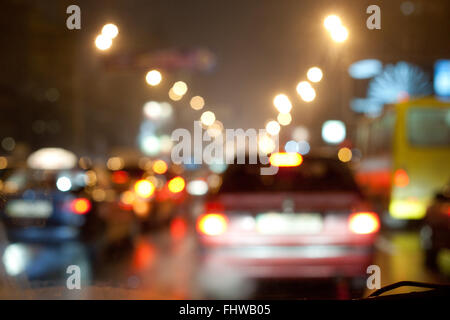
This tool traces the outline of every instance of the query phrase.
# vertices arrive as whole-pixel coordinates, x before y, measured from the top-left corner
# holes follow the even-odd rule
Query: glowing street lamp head
[[[271,120],[273,121],[269,121],[266,125],[266,129],[267,133],[273,136],[277,135],[280,131],[281,128],[279,123],[277,121]]]
[[[277,117],[277,120],[280,125],[286,126],[290,124],[292,120],[292,117],[290,113],[279,113]]]
[[[175,94],[179,96],[183,96],[188,90],[187,84],[186,83],[182,81],[179,81],[174,84],[172,89]]]
[[[324,27],[329,31],[330,31],[335,28],[342,25],[341,19],[336,15],[328,15],[324,20]]]
[[[117,26],[111,23],[107,23],[109,24],[104,25],[101,32],[102,34],[110,39],[113,39],[118,35],[119,31]]]
[[[151,86],[157,86],[162,81],[162,77],[161,73],[157,70],[150,70],[146,75],[146,82]]]
[[[204,111],[206,112],[202,113],[200,120],[201,120],[202,124],[206,126],[210,126],[215,122],[216,118],[214,113],[210,111]]]
[[[290,112],[292,108],[292,104],[288,97],[284,94],[279,94],[274,98],[273,103],[277,110],[281,113],[288,113]]]
[[[316,96],[316,94],[315,90],[308,81],[302,81],[300,82],[299,82],[296,88],[297,93],[298,93],[302,100],[306,102],[310,102],[314,100]]]
[[[102,51],[104,51],[110,48],[112,44],[112,39],[102,34],[101,34],[97,36],[95,40],[95,44],[98,49]]]
[[[309,80],[312,82],[320,82],[323,76],[323,73],[321,69],[317,67],[313,67],[308,70],[307,75],[308,80]]]
[[[347,28],[341,25],[329,31],[334,42],[341,43],[346,41],[348,37],[349,33]]]
[[[196,110],[200,110],[204,107],[205,103],[204,99],[200,96],[195,96],[190,99],[190,104],[192,108],[192,109]]]

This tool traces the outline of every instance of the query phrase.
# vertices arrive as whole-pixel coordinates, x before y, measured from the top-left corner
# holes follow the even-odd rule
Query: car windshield
[[[0,0],[0,299],[8,299],[210,299],[363,299],[378,288],[403,280],[447,284],[450,274],[450,229],[448,204],[439,198],[450,179],[450,0]],[[252,318],[249,314],[232,314],[230,318]],[[302,317],[301,307],[292,314]],[[206,314],[189,314],[199,319]],[[280,166],[276,173],[270,163]]]
[[[358,189],[351,173],[347,166],[338,160],[306,158],[300,166],[294,167],[280,167],[276,175],[261,175],[261,166],[256,164],[238,165],[232,165],[226,172],[223,178],[224,180],[219,192],[294,192],[298,191],[309,192],[344,192],[349,191],[356,192]]]

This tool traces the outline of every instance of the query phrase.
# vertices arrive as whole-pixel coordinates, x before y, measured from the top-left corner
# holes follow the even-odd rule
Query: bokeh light
[[[156,86],[161,83],[162,79],[162,77],[161,73],[157,70],[150,70],[146,75],[146,82],[151,86]]]
[[[311,67],[307,72],[307,78],[312,82],[320,82],[323,76],[323,73],[321,69],[317,67]]]
[[[330,29],[330,34],[333,40],[338,43],[341,43],[347,40],[349,33],[347,28],[341,25],[334,28],[331,31]]]
[[[98,49],[102,51],[104,51],[108,49],[112,46],[112,39],[102,34],[101,34],[97,36],[95,40],[95,44]]]
[[[281,128],[279,123],[277,121],[271,120],[273,121],[269,121],[266,125],[266,129],[267,133],[273,136],[278,134],[279,133]]]
[[[200,110],[204,107],[205,103],[204,99],[200,96],[195,96],[191,98],[190,102],[190,106],[195,110]]]
[[[333,29],[338,27],[342,25],[341,19],[336,15],[328,15],[324,20],[324,27],[329,31],[333,30]]]
[[[291,117],[290,113],[279,113],[277,117],[277,120],[280,125],[286,126],[290,124],[292,120],[292,115]]]
[[[102,29],[101,34],[105,36],[110,39],[113,39],[118,35],[119,31],[118,27],[115,24],[109,23],[105,25],[104,25]]]
[[[183,96],[188,91],[188,87],[186,83],[182,81],[178,81],[173,85],[172,89],[175,94],[179,96]]]
[[[173,88],[171,88],[168,93],[171,100],[176,101],[178,101],[182,99],[184,97],[181,95],[176,94],[173,90]]]
[[[208,126],[212,125],[215,122],[216,118],[215,114],[213,112],[209,111],[204,111],[206,112],[203,112],[200,118],[200,122],[201,121],[203,125]]]
[[[273,103],[277,110],[281,113],[288,113],[290,112],[292,108],[292,104],[289,98],[284,94],[279,94],[274,98]]]
[[[340,161],[345,162],[349,162],[352,158],[352,152],[349,148],[343,147],[344,148],[340,148],[338,152],[338,157]]]

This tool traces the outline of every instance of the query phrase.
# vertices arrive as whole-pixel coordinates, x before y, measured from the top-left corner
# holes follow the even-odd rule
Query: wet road
[[[342,293],[343,287],[338,281],[274,281],[255,282],[245,279],[239,279],[223,281],[212,275],[206,276],[199,271],[196,257],[197,249],[194,235],[188,232],[182,234],[167,230],[160,231],[137,237],[133,243],[124,243],[120,246],[109,250],[97,251],[92,247],[76,242],[48,245],[8,243],[3,236],[0,246],[2,261],[0,283],[0,298],[76,299],[80,298],[101,299],[177,299],[214,298],[332,298],[346,298]],[[376,244],[375,263],[381,267],[381,286],[403,280],[412,280],[428,282],[441,282],[445,280],[441,275],[431,272],[424,267],[424,254],[420,246],[418,231],[398,231],[381,234]],[[65,272],[68,265],[80,266],[82,290],[67,290],[66,281],[70,275]],[[369,294],[368,289],[363,295]]]

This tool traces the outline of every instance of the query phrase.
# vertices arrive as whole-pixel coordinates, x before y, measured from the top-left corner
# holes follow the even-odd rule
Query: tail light
[[[349,220],[349,228],[351,232],[358,234],[370,234],[374,233],[378,231],[380,227],[380,222],[377,214],[372,212],[358,212],[350,215]]]
[[[83,215],[87,213],[91,210],[91,203],[88,199],[84,198],[76,198],[78,199],[74,199],[71,203],[71,210],[76,214]]]
[[[215,236],[223,234],[226,230],[228,225],[228,221],[226,217],[222,214],[214,213],[210,213],[208,214],[202,215],[199,219],[197,223],[197,229],[200,233],[211,236]]]
[[[294,152],[282,153],[284,152],[280,152],[278,153],[274,153],[270,156],[269,161],[272,166],[279,167],[294,167],[298,166],[303,162],[303,158],[302,157],[299,153]]]

